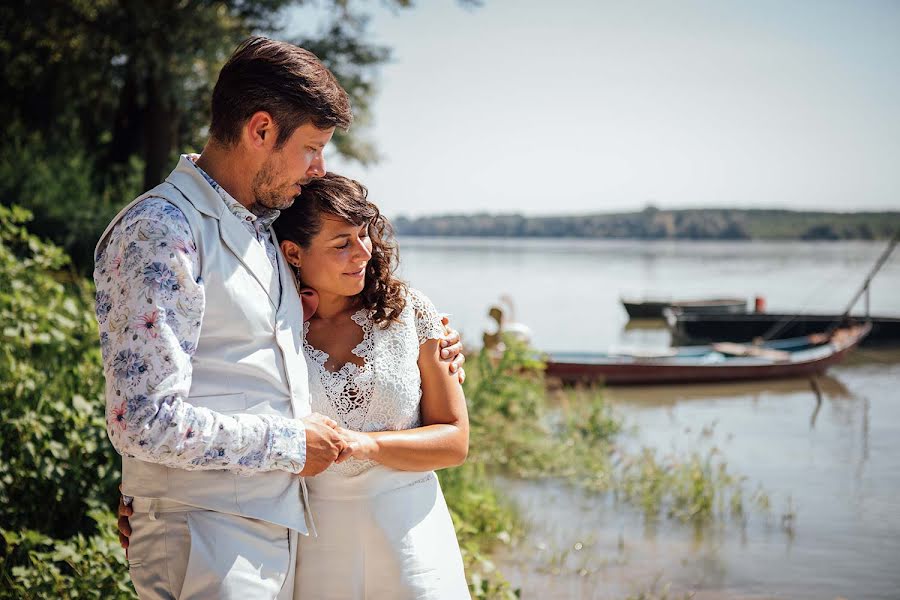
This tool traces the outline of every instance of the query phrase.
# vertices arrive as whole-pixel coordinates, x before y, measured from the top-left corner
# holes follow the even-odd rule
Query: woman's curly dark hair
[[[278,239],[291,241],[306,249],[320,231],[324,214],[336,217],[358,226],[368,223],[368,232],[372,245],[371,258],[367,264],[364,288],[357,296],[360,307],[374,311],[372,316],[373,322],[384,328],[397,320],[406,303],[408,288],[406,284],[394,275],[399,262],[399,255],[391,224],[380,212],[376,205],[367,200],[367,189],[357,181],[332,173],[302,186],[302,191],[292,206],[281,211],[273,226]]]

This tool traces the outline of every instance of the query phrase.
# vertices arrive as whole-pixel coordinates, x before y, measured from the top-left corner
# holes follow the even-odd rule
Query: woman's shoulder
[[[431,304],[431,300],[420,290],[409,285],[407,288],[406,299],[408,305]]]
[[[415,288],[409,287],[406,294],[405,311],[417,317],[430,314],[439,315],[439,314],[434,304],[426,294]]]
[[[414,322],[420,345],[429,339],[439,339],[444,332],[440,314],[431,300],[420,290],[410,287],[407,293],[407,300],[406,311],[409,319]]]

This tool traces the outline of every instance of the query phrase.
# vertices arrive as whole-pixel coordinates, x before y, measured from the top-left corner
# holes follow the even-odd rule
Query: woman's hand
[[[364,432],[354,431],[338,427],[337,431],[347,442],[347,447],[338,457],[335,461],[335,464],[339,464],[352,457],[362,460],[377,460],[378,450],[378,444],[374,437]]]

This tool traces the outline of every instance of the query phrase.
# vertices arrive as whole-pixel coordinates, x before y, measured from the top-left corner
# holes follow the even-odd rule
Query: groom
[[[200,156],[184,155],[165,182],[134,200],[115,217],[99,241],[95,256],[96,308],[106,380],[107,428],[113,445],[123,457],[123,494],[133,498],[127,544],[131,577],[140,598],[291,598],[298,534],[316,533],[302,477],[318,474],[349,448],[332,420],[311,412],[302,344],[303,309],[290,269],[279,251],[270,226],[310,180],[325,175],[323,150],[337,128],[347,129],[352,119],[347,94],[313,54],[289,44],[254,36],[240,45],[221,71],[213,93],[209,142]],[[443,341],[451,370],[463,376],[456,332]]]

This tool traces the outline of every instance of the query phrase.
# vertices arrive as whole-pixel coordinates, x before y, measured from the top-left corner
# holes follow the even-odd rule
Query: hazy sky
[[[842,210],[900,210],[900,1],[850,0],[706,1],[536,1],[488,0],[477,9],[446,0],[429,0],[409,10],[390,11],[372,2],[371,38],[394,48],[394,61],[381,70],[370,135],[385,158],[369,169],[332,158],[330,169],[359,179],[370,188],[370,196],[390,216],[484,211],[550,214],[637,210],[650,203],[664,208],[708,206]],[[312,22],[304,10],[294,22]]]

